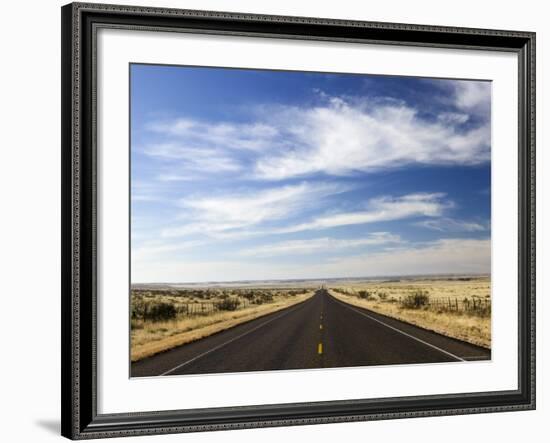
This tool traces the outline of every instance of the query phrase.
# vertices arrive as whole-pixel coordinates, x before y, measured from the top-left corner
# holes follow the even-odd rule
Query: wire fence
[[[456,297],[429,297],[425,304],[429,308],[437,310],[446,311],[464,312],[482,314],[490,314],[491,310],[491,300],[488,298],[470,298],[466,297],[462,298]],[[402,304],[405,303],[402,299]]]
[[[251,303],[248,299],[230,300],[226,300],[211,302],[190,302],[178,303],[176,309],[178,314],[182,316],[190,316],[209,315],[216,312],[225,311],[234,311],[250,307]]]

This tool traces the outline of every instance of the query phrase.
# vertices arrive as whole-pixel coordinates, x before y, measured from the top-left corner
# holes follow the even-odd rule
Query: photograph
[[[61,7],[60,138],[60,228],[61,313],[41,317],[61,326],[61,378],[61,435],[70,439],[114,438],[231,430],[242,441],[242,432],[269,434],[268,428],[294,427],[322,433],[321,440],[334,440],[320,424],[363,422],[378,440],[401,425],[421,428],[417,436],[425,443],[423,418],[446,433],[449,419],[490,441],[496,429],[506,438],[521,441],[538,417],[537,404],[537,345],[537,241],[537,135],[537,30],[543,26],[527,21],[534,15],[520,8],[507,18],[488,7],[455,9],[450,21],[430,5],[398,8],[380,4],[363,11],[339,4],[308,10],[279,2],[276,9],[233,5],[227,10],[174,6],[71,3]],[[29,254],[17,235],[12,237],[26,264]],[[512,426],[500,427],[501,411]],[[462,433],[448,433],[451,439],[464,440]],[[45,199],[21,199],[45,205]],[[45,129],[57,126],[38,119]]]
[[[130,377],[140,377],[422,364],[467,364],[491,359],[491,110],[492,82],[486,79],[436,78],[348,73],[295,71],[131,63],[129,67],[130,85],[130,286],[129,303]]]

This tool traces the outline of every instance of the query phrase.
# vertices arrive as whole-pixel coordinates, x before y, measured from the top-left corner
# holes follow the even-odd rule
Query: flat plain
[[[136,285],[131,291],[131,356],[133,376],[163,375],[166,370],[170,373],[217,372],[318,367],[336,367],[361,365],[434,362],[489,359],[491,338],[491,303],[490,278],[486,276],[439,276],[435,277],[404,277],[388,279],[355,279],[309,280],[286,282],[242,282],[227,284],[157,285]],[[169,366],[191,355],[192,364],[173,372]],[[235,355],[228,356],[221,350],[235,341],[241,346]],[[260,348],[266,353],[280,345],[281,351],[269,359],[261,355]],[[414,345],[404,337],[413,336]],[[205,367],[196,364],[198,358]]]

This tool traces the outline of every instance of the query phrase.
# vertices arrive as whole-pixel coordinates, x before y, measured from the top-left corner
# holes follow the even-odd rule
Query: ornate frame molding
[[[525,32],[326,19],[322,18],[277,16],[98,4],[73,3],[62,7],[62,368],[62,435],[72,439],[79,439],[295,425],[523,410],[535,409],[535,48],[535,33]],[[519,209],[518,287],[520,360],[518,369],[519,390],[511,391],[308,403],[135,413],[97,415],[96,356],[96,167],[95,110],[96,98],[95,49],[96,31],[99,27],[181,32],[194,32],[284,38],[506,51],[517,53],[519,61]]]

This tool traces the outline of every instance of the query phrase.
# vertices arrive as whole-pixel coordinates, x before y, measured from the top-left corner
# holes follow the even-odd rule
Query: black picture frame
[[[62,51],[62,196],[62,435],[72,439],[96,438],[276,426],[524,410],[535,409],[535,33],[510,31],[278,16],[96,4],[74,3],[62,7],[61,47]],[[95,42],[96,30],[101,27],[106,28],[159,30],[331,41],[503,51],[518,54],[519,134],[517,155],[519,159],[519,239],[518,262],[519,357],[518,390],[393,398],[344,400],[320,402],[110,414],[97,414],[96,329],[97,316],[96,307],[96,183],[98,174],[96,160]]]

